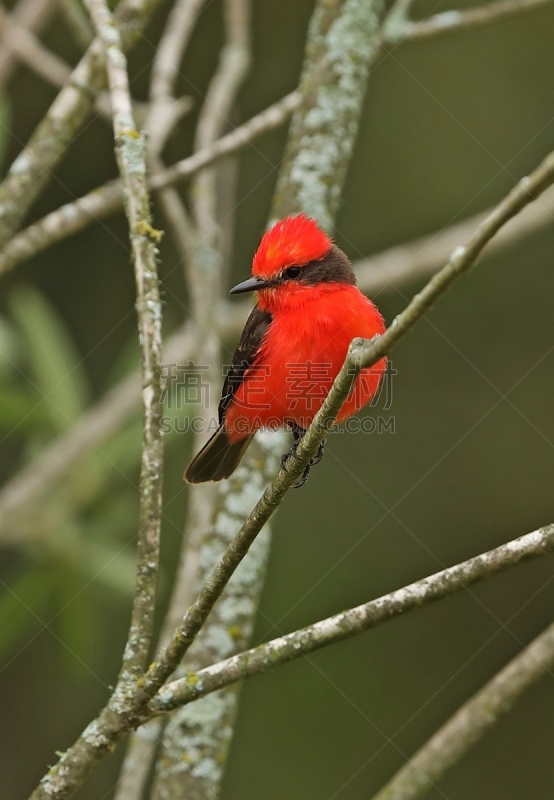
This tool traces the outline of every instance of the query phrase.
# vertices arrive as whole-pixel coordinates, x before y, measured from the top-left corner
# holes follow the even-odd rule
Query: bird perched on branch
[[[230,294],[257,292],[257,302],[246,323],[226,377],[219,406],[219,428],[188,466],[183,478],[190,483],[222,480],[233,473],[258,429],[288,427],[293,433],[292,449],[280,459],[283,467],[288,456],[294,455],[299,442],[322,404],[343,364],[351,341],[357,337],[370,338],[384,331],[383,319],[374,304],[357,289],[355,273],[347,257],[312,219],[302,214],[279,221],[263,236],[253,260],[252,277],[234,287]],[[360,410],[375,394],[386,365],[386,358],[362,371],[336,418],[340,422]],[[311,467],[322,458],[325,441],[295,486],[305,483]]]

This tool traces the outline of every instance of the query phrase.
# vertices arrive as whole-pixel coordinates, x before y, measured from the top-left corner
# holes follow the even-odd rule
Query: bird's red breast
[[[290,420],[307,429],[322,404],[343,364],[352,339],[357,337],[370,338],[384,331],[384,322],[379,312],[370,300],[351,284],[328,282],[309,286],[295,285],[291,291],[276,298],[269,296],[270,290],[259,291],[259,306],[272,314],[272,319],[253,365],[247,372],[224,417],[230,441],[238,441],[260,427],[280,427]],[[338,415],[339,422],[360,410],[374,396],[386,366],[385,358],[362,372]]]

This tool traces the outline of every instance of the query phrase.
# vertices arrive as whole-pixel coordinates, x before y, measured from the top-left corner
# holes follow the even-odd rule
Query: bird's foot
[[[319,446],[316,454],[308,463],[299,479],[293,484],[291,488],[299,488],[305,484],[308,479],[312,467],[319,463],[322,460],[327,440],[323,439]],[[297,431],[293,430],[294,438],[289,451],[281,456],[280,463],[281,468],[286,471],[286,463],[289,457],[296,457],[296,452],[300,441],[303,435],[298,435]]]

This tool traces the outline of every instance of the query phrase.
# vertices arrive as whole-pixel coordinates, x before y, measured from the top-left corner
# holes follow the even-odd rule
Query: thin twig
[[[112,106],[114,134],[118,164],[124,187],[137,289],[137,309],[142,359],[143,434],[140,485],[140,504],[137,567],[137,581],[130,628],[119,682],[125,689],[139,678],[147,659],[153,632],[155,600],[159,567],[159,546],[161,519],[163,463],[163,437],[161,427],[162,406],[160,380],[162,349],[162,315],[156,262],[158,234],[151,226],[149,193],[147,186],[143,136],[137,130],[133,116],[126,59],[123,54],[121,37],[105,0],[85,0],[95,28],[105,48],[106,66]]]
[[[388,43],[394,44],[400,41],[417,41],[436,37],[450,31],[466,30],[491,24],[504,17],[509,17],[544,6],[551,5],[553,0],[497,0],[486,5],[460,11],[456,10],[448,11],[434,15],[420,21],[411,21],[390,29],[386,39]]]
[[[165,685],[149,706],[153,713],[165,712],[236,682],[261,674],[283,664],[333,644],[361,634],[393,618],[457,592],[500,571],[513,567],[527,559],[541,556],[554,550],[554,523],[420,580],[381,597],[270,641]]]
[[[554,667],[554,624],[552,624],[536,638],[454,714],[432,737],[396,774],[386,786],[374,796],[373,800],[418,800],[426,794],[448,770],[464,757],[469,750],[493,727],[504,714],[508,713],[523,694]]]
[[[123,198],[120,180],[113,180],[73,202],[66,204],[13,237],[0,253],[0,275],[21,262],[41,252],[53,244],[85,228],[92,223],[123,209]],[[294,109],[298,107],[300,96],[298,92],[292,92],[207,148],[183,160],[152,177],[149,183],[150,189],[159,189],[183,181],[221,157],[236,152],[264,133],[276,129],[288,120]]]
[[[175,3],[169,13],[165,28],[158,45],[152,69],[150,88],[150,107],[145,126],[149,134],[148,149],[160,158],[167,137],[187,107],[187,98],[176,99],[173,95],[180,66],[197,18],[206,0],[183,0]]]

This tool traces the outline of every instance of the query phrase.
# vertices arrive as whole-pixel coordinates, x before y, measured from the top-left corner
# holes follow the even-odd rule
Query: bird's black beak
[[[253,277],[244,281],[233,287],[230,291],[230,295],[250,292],[268,287],[270,283],[262,278],[257,277]]]

